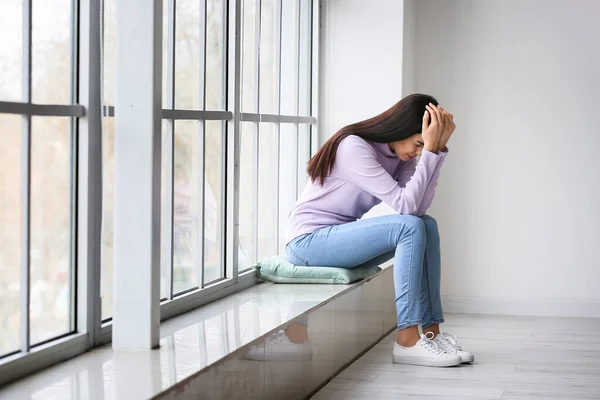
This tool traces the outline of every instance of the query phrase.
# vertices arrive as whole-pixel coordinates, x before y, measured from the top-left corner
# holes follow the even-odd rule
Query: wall
[[[442,234],[443,268],[443,292],[446,311],[600,317],[600,270],[594,247],[599,242],[600,162],[596,154],[600,145],[600,132],[594,121],[600,69],[600,27],[594,17],[600,14],[599,1],[410,0],[365,2],[358,0],[323,0],[322,17],[320,143],[344,125],[380,113],[404,95],[415,91],[433,94],[456,115],[457,128],[431,213],[439,220]],[[390,212],[383,206],[369,215]]]
[[[321,48],[319,141],[321,145],[338,130],[346,125],[369,118],[382,112],[401,99],[403,94],[403,61],[404,35],[403,24],[405,0],[380,0],[369,2],[367,7],[365,0],[322,0],[322,15]],[[381,204],[365,216],[368,217],[392,212],[391,208]]]
[[[322,144],[334,133],[343,126],[378,114],[391,106],[401,98],[402,88],[402,64],[403,32],[401,23],[403,14],[403,1],[391,0],[381,0],[372,2],[366,7],[364,0],[324,0],[322,5],[321,78],[321,104],[319,130],[322,134],[319,139]],[[380,23],[383,16],[392,16],[397,23]]]
[[[600,317],[600,268],[595,246],[600,242],[600,160],[597,155],[600,144],[600,133],[594,117],[597,113],[597,96],[600,89],[600,27],[596,19],[600,12],[600,3],[596,1],[555,1],[529,0],[513,1],[423,0],[417,2],[416,68],[416,90],[432,93],[456,115],[457,131],[450,144],[451,152],[444,169],[432,213],[439,219],[443,239],[444,270],[443,289],[448,310],[455,311]]]

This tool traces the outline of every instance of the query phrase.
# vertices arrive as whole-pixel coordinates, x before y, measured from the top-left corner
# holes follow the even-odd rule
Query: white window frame
[[[102,116],[114,116],[114,107],[101,107],[101,45],[98,33],[101,28],[101,0],[72,0],[72,88],[78,88],[78,93],[71,92],[71,105],[41,105],[31,103],[31,58],[32,0],[24,0],[23,17],[23,102],[0,101],[0,113],[20,114],[23,119],[22,193],[23,197],[21,283],[21,313],[22,319],[20,352],[0,358],[0,387],[6,384],[111,341],[112,322],[102,322],[100,290],[101,261],[102,177]],[[75,186],[72,199],[75,205],[71,220],[72,243],[77,245],[71,252],[72,332],[56,340],[32,348],[29,337],[29,301],[30,295],[29,248],[30,226],[29,217],[31,142],[31,116],[63,116],[72,118],[71,135],[77,145],[72,169],[76,174],[72,181]],[[225,257],[224,278],[206,286],[201,275],[198,288],[179,296],[174,295],[171,282],[167,299],[161,303],[161,321],[170,318],[256,284],[257,280],[253,270],[239,272],[237,260],[238,248],[240,152],[240,130],[242,121],[255,123],[254,141],[257,146],[261,122],[276,122],[278,138],[280,124],[294,124],[296,134],[293,142],[297,149],[299,140],[307,143],[313,155],[317,147],[317,126],[319,63],[319,20],[320,0],[301,0],[310,3],[311,37],[308,42],[312,53],[310,88],[310,116],[262,114],[258,106],[260,88],[256,85],[256,113],[241,112],[241,24],[242,0],[228,0],[226,62],[227,111],[178,110],[173,108],[174,90],[174,30],[175,0],[163,0],[169,3],[169,35],[168,92],[168,106],[163,111],[163,120],[171,120],[169,131],[172,136],[174,120],[225,121],[226,144],[222,153],[225,170],[224,189],[228,195],[224,197],[221,225],[225,227],[221,254]],[[300,177],[304,176],[297,163],[294,178],[297,196],[302,185]],[[283,0],[276,0],[279,12],[279,32],[276,46],[281,49],[281,5]],[[308,137],[299,138],[299,125],[309,126]],[[255,210],[258,202],[257,187],[254,187],[253,201]],[[172,211],[171,218],[166,218],[172,236]],[[257,232],[258,219],[254,217],[253,232]],[[254,162],[254,176],[258,176],[258,163]],[[169,196],[172,204],[173,189],[171,180]],[[170,262],[169,280],[173,275],[173,263]],[[258,52],[260,39],[256,38],[256,55]],[[257,0],[259,16],[261,0]],[[257,66],[261,59],[255,56]],[[298,63],[304,54],[299,54]],[[168,149],[173,154],[172,144]]]

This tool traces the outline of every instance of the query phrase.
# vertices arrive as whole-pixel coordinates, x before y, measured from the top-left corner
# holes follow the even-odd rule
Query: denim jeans
[[[308,265],[350,268],[362,265],[378,265],[394,258],[394,269],[395,299],[397,312],[398,330],[417,325],[425,327],[444,322],[440,296],[441,264],[439,231],[435,219],[426,215],[422,217],[395,214],[366,219],[344,224],[326,227],[294,239],[286,247],[288,261],[296,265],[310,266]]]

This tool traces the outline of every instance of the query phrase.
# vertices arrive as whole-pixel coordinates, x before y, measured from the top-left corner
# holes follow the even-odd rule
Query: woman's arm
[[[433,173],[422,200],[418,208],[416,215],[421,216],[425,214],[433,202],[438,181],[441,169],[447,154],[447,150],[446,152],[438,152],[439,158],[435,169]],[[417,161],[413,160],[399,172],[397,180],[400,186],[405,186],[410,180],[416,171]]]
[[[364,140],[356,136],[349,136],[341,142],[337,151],[335,164],[331,175],[348,181],[371,194],[387,204],[400,214],[417,215],[426,193],[427,189],[442,156],[428,151],[424,151],[419,161],[403,187],[384,169],[377,159],[375,150]]]

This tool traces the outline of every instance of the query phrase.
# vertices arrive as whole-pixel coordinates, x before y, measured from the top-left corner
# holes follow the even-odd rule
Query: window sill
[[[263,283],[231,295],[161,323],[160,349],[137,352],[115,352],[107,345],[55,366],[0,390],[0,397],[15,398],[34,398],[123,399],[131,400],[154,397],[158,395],[176,398],[183,394],[197,396],[194,391],[205,394],[218,390],[241,394],[247,392],[247,385],[266,392],[268,382],[310,382],[302,389],[307,393],[314,390],[395,327],[392,268],[386,268],[370,280],[348,285],[291,285]],[[306,318],[315,357],[300,366],[290,362],[283,370],[281,362],[249,361],[244,356],[250,346],[263,343],[273,334],[300,318]],[[287,372],[310,374],[297,379],[272,377]],[[64,351],[75,344],[71,336],[61,350],[52,345],[52,351]],[[197,299],[182,303],[176,307],[191,307],[196,305]],[[342,347],[334,345],[341,336],[348,342]],[[222,287],[214,292],[223,294],[228,287]],[[86,335],[80,335],[81,345],[85,345]]]

